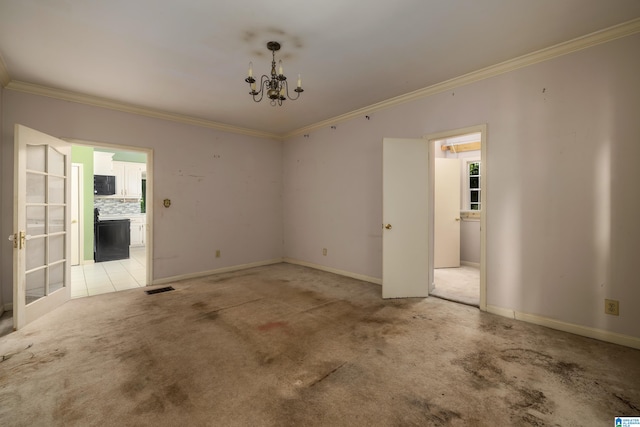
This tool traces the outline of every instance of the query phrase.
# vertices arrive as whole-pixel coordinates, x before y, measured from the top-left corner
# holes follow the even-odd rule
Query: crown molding
[[[281,140],[281,135],[267,132],[234,126],[203,119],[148,108],[116,101],[100,97],[59,89],[13,80],[6,85],[6,89],[58,99],[130,113],[165,120],[214,129],[227,132],[263,138]]]
[[[633,20],[611,27],[515,58],[478,70],[471,72],[455,78],[377,103],[289,132],[283,135],[284,140],[292,137],[308,133],[315,130],[366,115],[381,110],[430,96],[518,69],[601,44],[631,35],[640,32],[640,17]]]
[[[0,55],[0,85],[1,87],[5,87],[9,84],[10,80],[9,74],[4,61],[2,57],[2,55]]]

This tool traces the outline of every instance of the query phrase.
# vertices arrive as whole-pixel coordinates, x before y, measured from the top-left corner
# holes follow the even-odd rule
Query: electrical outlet
[[[620,301],[616,300],[605,299],[605,314],[619,316],[619,302]]]
[[[326,256],[327,254],[327,248],[323,248],[322,251],[323,256]]]
[[[215,256],[216,258],[220,258],[221,256],[221,252],[220,250],[216,250],[215,252]]]

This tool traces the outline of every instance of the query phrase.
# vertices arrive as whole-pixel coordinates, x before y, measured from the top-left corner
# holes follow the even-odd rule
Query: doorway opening
[[[486,177],[486,126],[482,125],[429,136],[431,190],[433,203],[430,212],[430,225],[433,237],[431,254],[433,258],[431,264],[429,295],[444,299],[477,307],[486,311],[485,239]]]
[[[72,201],[72,237],[71,298],[79,298],[147,286],[152,283],[151,240],[150,226],[152,215],[152,179],[152,151],[126,146],[109,146],[83,141],[71,140],[73,166],[79,170],[71,175],[79,181],[72,184],[72,198],[78,198],[77,204]]]

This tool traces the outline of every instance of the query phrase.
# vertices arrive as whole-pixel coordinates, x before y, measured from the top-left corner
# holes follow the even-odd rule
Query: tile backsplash
[[[99,209],[101,215],[124,215],[141,214],[141,206],[139,201],[133,200],[126,200],[110,198],[94,197],[94,207]]]

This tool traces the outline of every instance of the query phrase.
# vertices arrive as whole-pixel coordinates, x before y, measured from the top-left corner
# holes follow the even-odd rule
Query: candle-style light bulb
[[[253,77],[253,73],[252,62],[249,63],[248,77]]]
[[[301,88],[301,76],[302,75],[298,74],[297,87],[300,88]]]
[[[279,63],[279,75],[282,76],[283,76],[283,69],[282,60],[280,60]]]
[[[252,92],[255,92],[256,88],[256,83],[254,82],[250,84],[252,85],[251,86]]]

